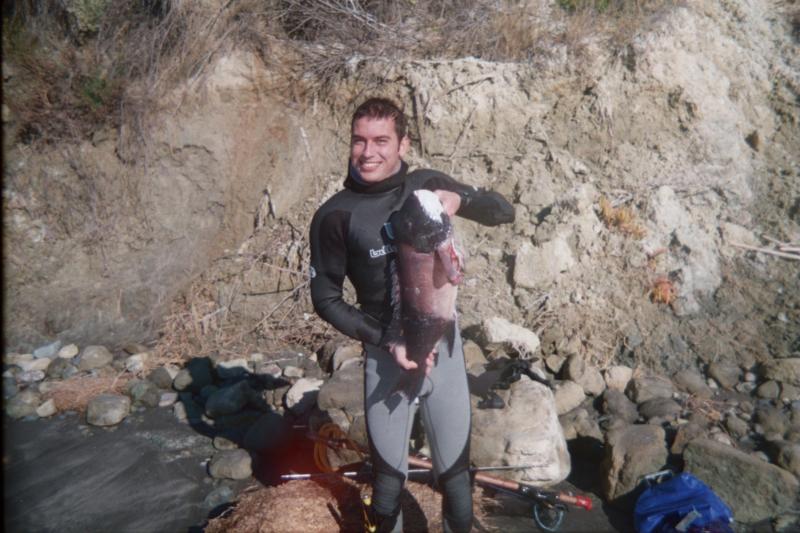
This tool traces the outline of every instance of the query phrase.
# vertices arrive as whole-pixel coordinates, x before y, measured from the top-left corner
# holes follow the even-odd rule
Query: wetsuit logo
[[[391,244],[387,244],[377,249],[369,249],[370,258],[378,258],[386,255],[390,253],[396,253],[396,246]]]
[[[316,276],[316,271],[314,267],[310,265],[309,270],[309,277],[310,279],[314,279]]]

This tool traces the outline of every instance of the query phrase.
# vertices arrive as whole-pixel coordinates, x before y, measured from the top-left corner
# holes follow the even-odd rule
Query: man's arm
[[[442,173],[437,172],[423,183],[422,188],[436,192],[449,215],[455,214],[487,226],[491,226],[513,222],[515,215],[513,206],[503,196],[496,192],[465,185]],[[457,201],[453,194],[458,196]]]
[[[317,213],[312,221],[310,233],[311,255],[310,287],[312,300],[315,310],[319,316],[345,335],[370,344],[379,344],[382,334],[382,327],[379,321],[344,301],[342,290],[347,267],[347,249],[346,236],[348,232],[349,220],[349,212],[335,210],[322,213]]]

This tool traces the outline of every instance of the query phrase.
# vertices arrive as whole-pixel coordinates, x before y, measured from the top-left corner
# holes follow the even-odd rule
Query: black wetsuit
[[[430,170],[418,170],[408,174],[405,162],[397,173],[379,183],[364,185],[348,176],[344,188],[321,206],[315,215],[310,230],[311,254],[311,293],[316,313],[343,333],[363,342],[366,354],[365,377],[365,409],[375,474],[373,489],[373,505],[378,514],[396,522],[395,531],[403,527],[399,512],[399,498],[407,472],[408,440],[417,403],[389,394],[404,371],[386,349],[384,337],[391,318],[389,262],[393,258],[395,248],[384,225],[412,192],[419,189],[452,191],[462,196],[458,215],[488,225],[512,222],[514,217],[513,207],[499,194],[466,186],[441,173]],[[469,464],[470,404],[460,336],[456,324],[452,332],[444,337],[439,345],[437,363],[426,380],[418,400],[431,449],[436,478],[443,492],[443,512],[446,530],[465,531],[471,528],[472,509]],[[346,303],[341,295],[345,275],[356,289],[359,308]]]

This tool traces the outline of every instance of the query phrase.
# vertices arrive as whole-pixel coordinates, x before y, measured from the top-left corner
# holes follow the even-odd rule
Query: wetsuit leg
[[[469,444],[471,424],[470,401],[461,337],[456,323],[450,336],[439,343],[437,363],[430,375],[420,399],[420,409],[429,443],[436,477],[443,494],[443,514],[445,531],[462,532],[471,530],[473,516],[471,479],[469,473]]]
[[[365,376],[365,405],[367,428],[370,444],[374,473],[372,500],[374,510],[382,523],[395,526],[385,531],[402,531],[402,514],[400,510],[400,497],[408,470],[408,447],[416,406],[413,400],[409,401],[399,394],[391,393],[404,370],[398,366],[389,352],[375,346],[365,344],[366,357]]]

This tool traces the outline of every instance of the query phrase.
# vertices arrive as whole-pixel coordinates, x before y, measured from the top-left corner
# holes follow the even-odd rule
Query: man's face
[[[369,183],[377,183],[386,179],[398,171],[401,165],[401,159],[408,150],[410,142],[407,136],[402,139],[398,139],[393,118],[374,118],[364,117],[357,120],[353,125],[351,140],[351,148],[350,161],[354,168],[358,170],[363,180]]]

